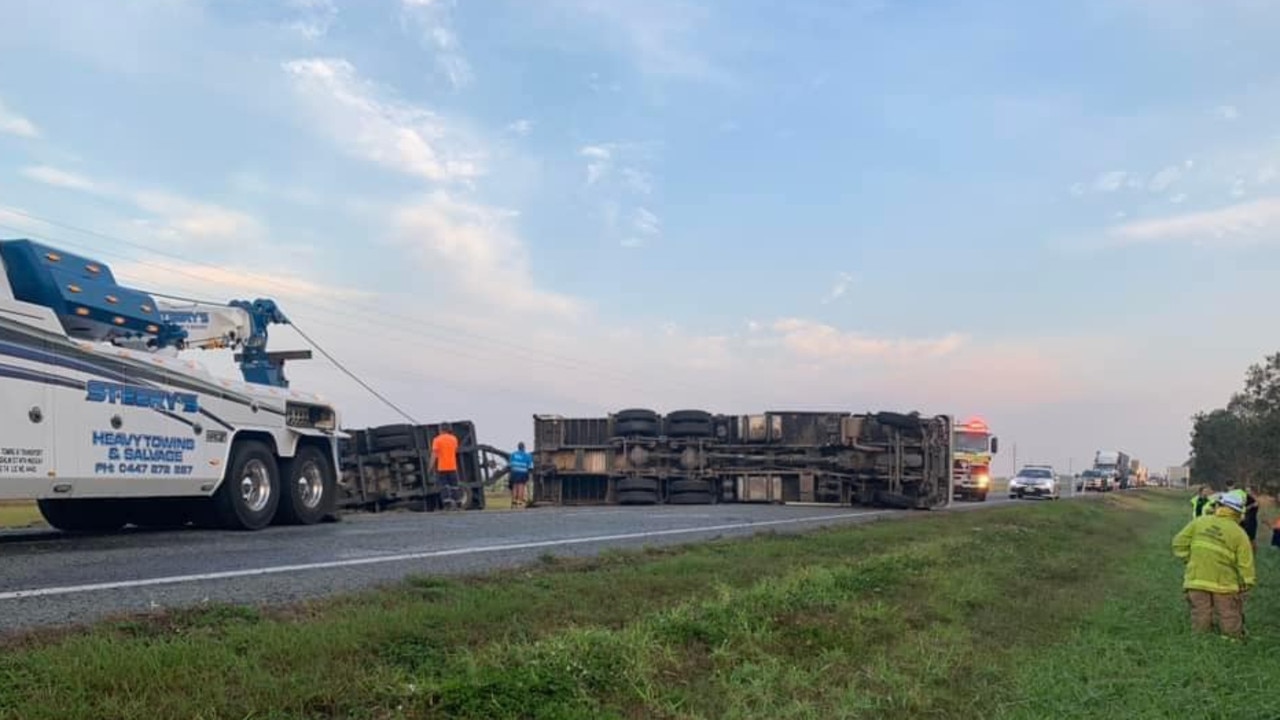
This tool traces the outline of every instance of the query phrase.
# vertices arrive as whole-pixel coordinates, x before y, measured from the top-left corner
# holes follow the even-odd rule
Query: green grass
[[[8,529],[23,528],[46,525],[44,520],[34,502],[16,502],[0,501],[0,529]]]
[[[1275,582],[1280,575],[1280,550],[1270,547],[1269,522],[1259,532],[1257,557],[1259,586],[1250,596],[1245,609],[1248,642],[1239,644],[1214,636],[1198,637],[1189,635],[1189,611],[1179,591],[1182,565],[1170,556],[1169,541],[1187,519],[1184,504],[1165,514],[1162,532],[1144,536],[1099,607],[1074,628],[1070,636],[1047,647],[1022,650],[1011,662],[1010,686],[1020,691],[1009,695],[1000,713],[994,717],[1026,720],[1112,717],[1133,720],[1164,718],[1280,718],[1280,694],[1275,691],[1280,672],[1275,649],[1280,645],[1280,601]]]
[[[536,567],[483,578],[419,578],[392,589],[283,609],[210,608],[110,622],[83,633],[43,634],[9,641],[0,651],[0,718],[720,718],[1235,717],[1224,710],[1270,708],[1263,683],[1265,642],[1242,645],[1189,638],[1178,589],[1180,569],[1168,553],[1168,541],[1185,514],[1185,500],[1146,492],[1088,502],[1034,503],[973,513],[940,514],[798,536],[770,536],[635,553],[613,552],[596,561],[565,561],[547,555]],[[1274,638],[1275,600],[1260,597],[1250,609],[1255,637]],[[1161,715],[1152,708],[1198,708],[1206,694],[1224,704],[1215,711]],[[1216,691],[1223,687],[1257,691],[1238,696]]]

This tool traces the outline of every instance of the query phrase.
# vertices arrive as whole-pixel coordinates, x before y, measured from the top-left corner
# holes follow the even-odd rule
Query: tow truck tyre
[[[107,499],[103,500],[81,499],[37,499],[37,506],[45,520],[54,528],[67,532],[111,532],[121,529],[126,523],[125,514],[117,502]]]
[[[259,530],[271,523],[280,504],[281,486],[277,458],[266,445],[258,441],[247,440],[237,442],[233,448],[226,476],[213,497],[213,508],[219,525],[227,529],[248,530]]]
[[[322,520],[329,511],[336,489],[336,478],[327,456],[318,448],[312,445],[305,445],[299,448],[294,458],[283,462],[281,470],[283,479],[276,521],[282,524],[303,525],[314,524]]]

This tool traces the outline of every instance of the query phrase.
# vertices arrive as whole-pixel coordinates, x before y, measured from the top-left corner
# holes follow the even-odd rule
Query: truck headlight
[[[986,487],[989,483],[989,477],[986,475],[979,475],[977,478],[977,483],[979,487]]]

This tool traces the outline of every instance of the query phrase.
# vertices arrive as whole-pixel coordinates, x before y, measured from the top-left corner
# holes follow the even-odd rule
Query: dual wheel
[[[713,417],[710,413],[700,410],[679,410],[670,412],[664,417],[649,409],[632,408],[619,411],[614,414],[613,436],[618,437],[657,437],[663,435],[676,438],[712,437],[714,430]]]
[[[39,510],[50,525],[61,530],[73,532],[111,532],[130,524],[146,527],[181,527],[190,522],[228,529],[260,530],[272,523],[305,525],[319,522],[333,512],[337,490],[336,475],[329,457],[317,446],[303,445],[291,459],[279,459],[264,442],[249,440],[237,442],[233,448],[227,474],[212,498],[66,499],[43,499],[38,501]]]
[[[659,503],[660,493],[660,482],[657,478],[645,477],[624,477],[617,481],[618,502],[622,505],[653,505]],[[711,482],[699,479],[679,478],[669,482],[667,504],[712,504],[717,501]]]

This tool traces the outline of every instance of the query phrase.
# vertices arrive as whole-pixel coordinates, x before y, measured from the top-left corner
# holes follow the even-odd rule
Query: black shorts
[[[454,487],[459,485],[459,477],[457,471],[449,471],[445,472],[441,471],[438,476],[441,483],[450,487]]]
[[[529,478],[527,473],[512,473],[510,476],[510,483],[513,485],[518,485],[527,483]]]

